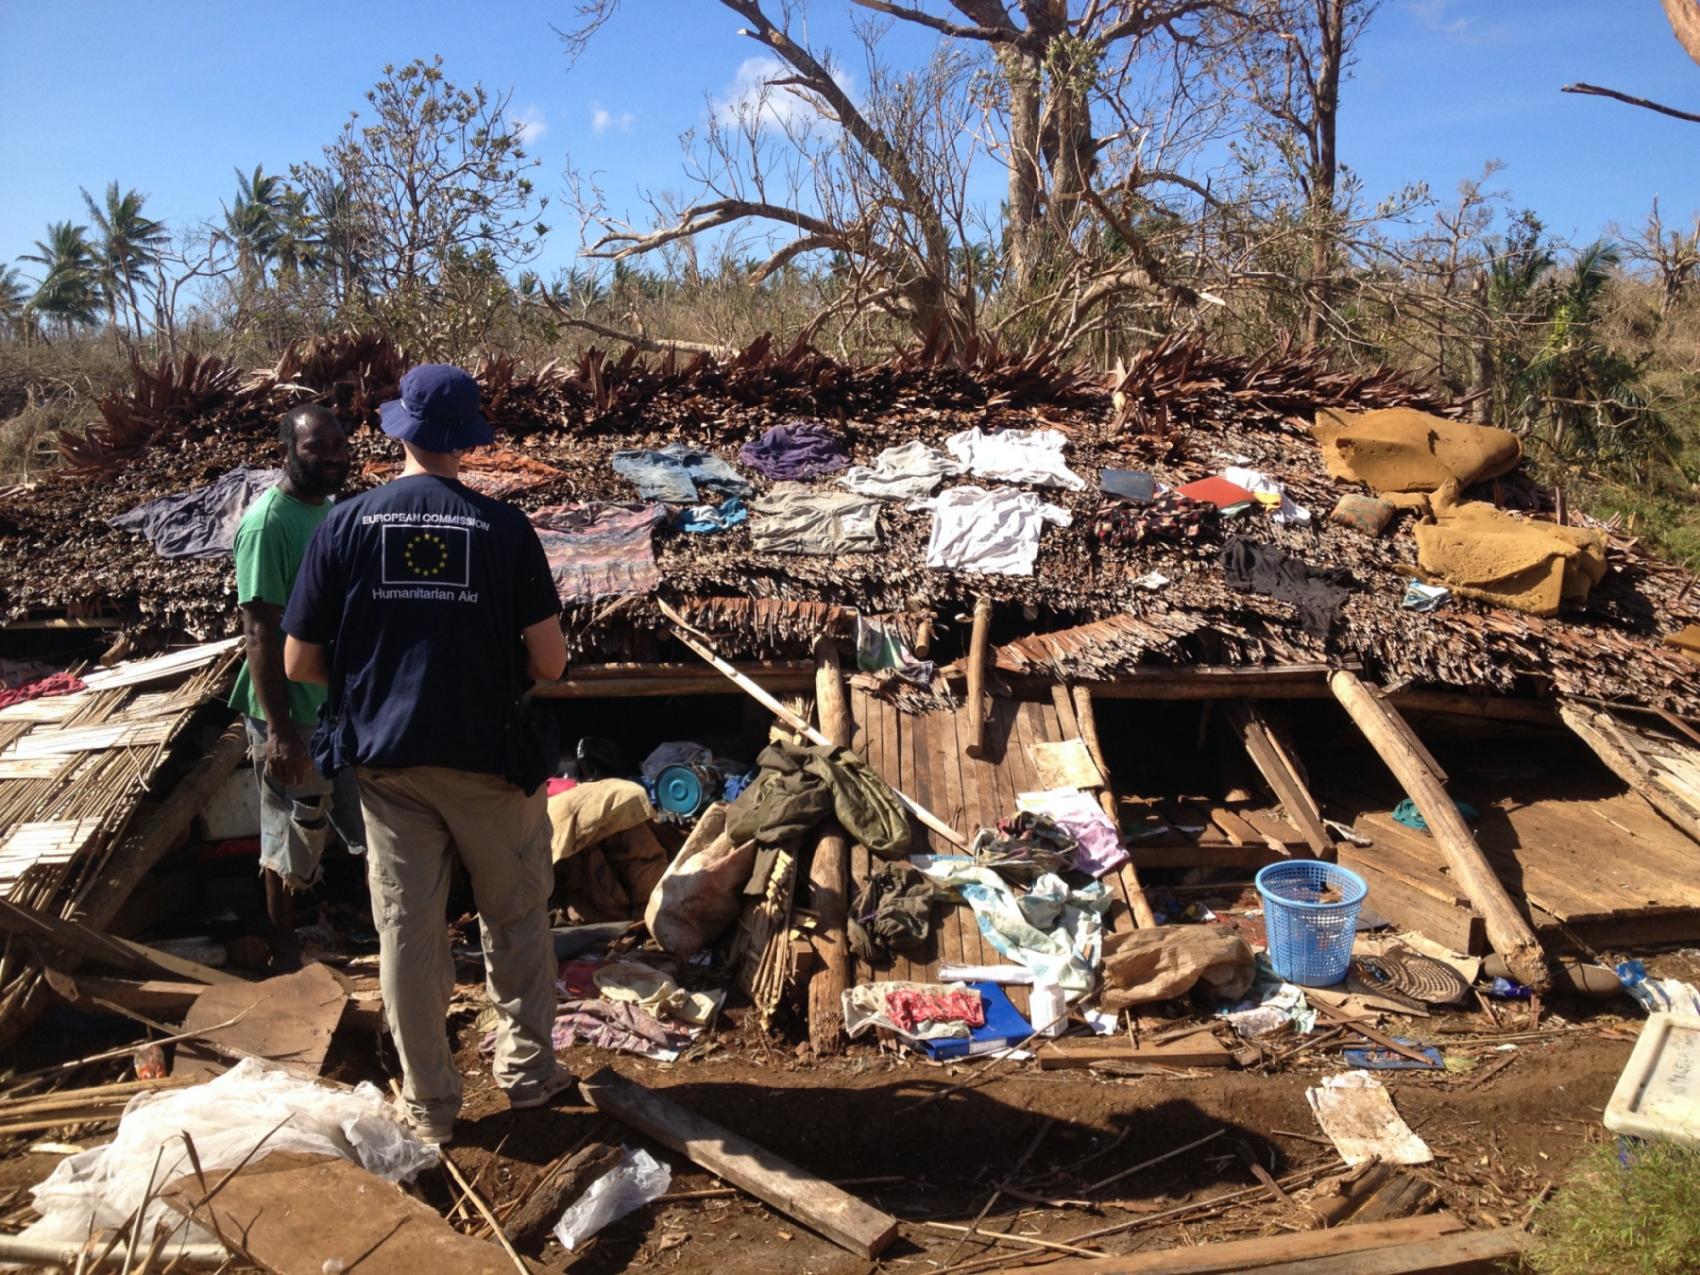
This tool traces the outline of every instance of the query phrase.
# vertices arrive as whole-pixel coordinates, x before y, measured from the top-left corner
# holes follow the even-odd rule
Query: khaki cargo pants
[[[494,1079],[512,1097],[524,1097],[551,1076],[555,1063],[552,1045],[557,971],[546,905],[553,885],[546,795],[541,787],[529,798],[501,777],[438,767],[378,768],[356,768],[367,834],[369,883],[374,917],[381,941],[380,978],[386,1014],[404,1070],[403,1097],[416,1117],[435,1123],[451,1122],[461,1107],[462,1080],[447,1038],[446,1017],[454,986],[454,969],[445,916],[452,859],[458,854],[470,877],[479,914],[490,1002],[497,1012]]]

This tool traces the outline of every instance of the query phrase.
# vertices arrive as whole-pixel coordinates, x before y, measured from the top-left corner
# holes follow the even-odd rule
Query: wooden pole
[[[1338,670],[1328,680],[1333,693],[1413,800],[1446,859],[1455,882],[1465,891],[1473,907],[1484,917],[1488,938],[1518,981],[1542,992],[1550,987],[1550,974],[1541,944],[1492,869],[1448,794],[1403,733],[1388,720],[1396,710],[1374,697],[1352,673]]]
[[[1119,809],[1113,789],[1110,773],[1097,730],[1091,692],[1086,686],[1076,685],[1072,688],[1075,717],[1080,736],[1106,783],[1099,795],[1101,806],[1120,833]],[[1156,918],[1144,893],[1135,865],[1130,861],[1117,870],[1138,928],[1156,928]]]
[[[817,918],[814,946],[818,960],[809,980],[809,1015],[810,1043],[818,1057],[841,1053],[844,1041],[842,994],[850,984],[850,955],[847,936],[848,891],[850,850],[848,839],[835,820],[827,822],[817,840],[810,872],[811,902]],[[838,645],[825,637],[816,646],[817,672],[816,707],[822,733],[839,747],[849,747],[854,727],[845,694]]]
[[[976,602],[973,617],[968,665],[966,694],[970,715],[969,737],[964,746],[964,751],[970,758],[981,758],[984,748],[985,704],[984,693],[992,603],[989,595],[981,594]]]
[[[715,654],[704,642],[693,636],[689,625],[667,603],[658,601],[658,607],[675,626],[673,636],[749,694],[789,727],[820,745],[834,746],[829,738]],[[965,848],[968,843],[965,837],[893,785],[892,791],[920,822],[955,845]]]

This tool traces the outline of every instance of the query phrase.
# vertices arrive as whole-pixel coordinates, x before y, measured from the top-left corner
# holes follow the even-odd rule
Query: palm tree
[[[28,309],[58,321],[68,330],[74,325],[93,326],[98,325],[104,300],[100,282],[101,268],[96,252],[86,239],[87,227],[65,222],[48,224],[46,241],[35,241],[36,254],[23,254],[17,259],[44,267],[44,274],[28,303]]]
[[[281,177],[263,174],[263,166],[257,165],[251,176],[235,169],[239,184],[233,206],[225,208],[225,234],[236,247],[239,263],[245,275],[264,283],[267,267],[275,257],[284,233],[281,219],[286,215],[284,201],[287,189]]]
[[[358,288],[368,298],[364,232],[353,198],[346,184],[326,176],[321,181],[309,183],[312,193],[312,214],[318,231],[319,267],[331,270],[337,279],[341,304],[347,306]]]
[[[292,275],[317,270],[322,267],[324,245],[320,224],[307,193],[284,185],[278,198],[275,219],[277,234],[272,251],[280,271]]]
[[[8,266],[0,266],[0,330],[6,330],[21,335],[26,327],[26,316],[30,292],[26,282],[15,268]]]
[[[85,189],[81,192],[98,237],[97,244],[101,285],[106,297],[109,319],[116,329],[118,303],[121,297],[140,337],[141,315],[137,297],[137,283],[147,283],[149,270],[158,264],[160,251],[168,244],[169,236],[163,224],[142,215],[146,196],[133,189],[122,193],[115,179],[106,187],[104,206],[96,202]]]

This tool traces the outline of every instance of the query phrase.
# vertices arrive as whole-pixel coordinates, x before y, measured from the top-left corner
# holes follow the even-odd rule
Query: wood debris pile
[[[0,899],[54,917],[82,916],[97,928],[106,925],[135,883],[181,829],[156,821],[137,830],[131,827],[139,803],[148,795],[173,743],[202,705],[227,696],[240,655],[237,642],[228,640],[84,674],[85,689],[71,694],[25,701],[0,710],[0,856],[5,862]],[[0,1048],[6,1045],[46,996],[40,954],[30,941],[9,930],[0,939]],[[235,736],[233,745],[222,748],[227,772],[244,750]],[[183,827],[196,809],[182,813]]]
[[[486,359],[477,370],[500,443],[565,475],[514,497],[523,508],[583,500],[632,501],[635,490],[610,467],[613,451],[687,442],[736,461],[738,447],[778,422],[806,415],[827,421],[862,465],[887,447],[918,439],[937,446],[964,429],[1057,428],[1069,438],[1068,465],[1088,483],[1081,493],[1042,489],[1044,498],[1069,510],[1072,526],[1046,528],[1033,577],[958,575],[924,566],[931,515],[891,503],[881,512],[883,551],[834,559],[754,552],[746,526],[703,536],[662,530],[654,541],[667,601],[713,609],[701,619],[738,657],[801,658],[824,629],[841,632],[850,614],[934,614],[946,636],[984,591],[1023,632],[1000,631],[996,641],[1108,622],[1031,655],[1035,664],[1064,677],[1111,677],[1145,661],[1247,664],[1357,660],[1378,682],[1591,695],[1700,714],[1700,667],[1659,640],[1700,615],[1689,573],[1651,558],[1611,527],[1611,571],[1585,604],[1549,621],[1458,600],[1436,614],[1400,608],[1416,557],[1409,514],[1379,539],[1326,522],[1346,486],[1329,478],[1304,422],[1318,406],[1450,408],[1387,371],[1342,373],[1318,350],[1281,348],[1255,359],[1213,356],[1198,337],[1169,338],[1106,381],[1045,352],[1017,359],[983,343],[962,351],[934,341],[880,364],[842,363],[800,342],[784,350],[765,338],[732,358],[609,357],[599,351],[523,374],[511,359]],[[79,442],[66,441],[69,469],[0,500],[0,618],[108,612],[132,631],[209,639],[235,632],[233,573],[229,561],[162,561],[147,542],[105,527],[104,520],[150,498],[208,483],[237,463],[273,464],[275,420],[290,405],[313,400],[332,406],[353,430],[355,487],[394,467],[400,447],[376,431],[376,405],[392,396],[406,357],[383,338],[347,335],[293,345],[275,369],[241,380],[224,367],[137,369],[137,390]],[[1301,632],[1290,604],[1227,589],[1217,562],[1218,542],[1105,547],[1089,534],[1101,468],[1140,469],[1176,487],[1236,464],[1262,469],[1313,515],[1310,527],[1277,527],[1261,516],[1228,525],[1320,567],[1346,567],[1354,585],[1341,623],[1327,644]],[[581,607],[568,621],[576,660],[654,660],[666,628],[651,598]],[[1468,494],[1541,516],[1552,496],[1519,471]],[[767,481],[744,469],[760,493]]]

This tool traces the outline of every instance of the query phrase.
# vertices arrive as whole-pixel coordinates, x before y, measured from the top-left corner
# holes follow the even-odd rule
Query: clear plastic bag
[[[113,1142],[70,1156],[32,1190],[41,1219],[22,1234],[28,1239],[80,1243],[96,1230],[122,1225],[153,1189],[193,1172],[183,1134],[191,1137],[203,1171],[224,1170],[277,1151],[340,1156],[391,1182],[405,1181],[438,1161],[437,1148],[421,1143],[396,1122],[380,1092],[368,1082],[349,1090],[324,1085],[246,1058],[221,1076],[190,1088],[139,1094],[129,1102]],[[179,1214],[156,1199],[145,1214],[142,1235],[151,1234],[155,1220],[176,1226]],[[205,1243],[216,1239],[192,1223],[178,1233],[178,1240]]]
[[[623,1148],[625,1156],[622,1162],[593,1183],[583,1196],[566,1210],[554,1229],[554,1236],[570,1251],[608,1225],[651,1202],[666,1192],[671,1182],[670,1168],[654,1159],[646,1151]]]

